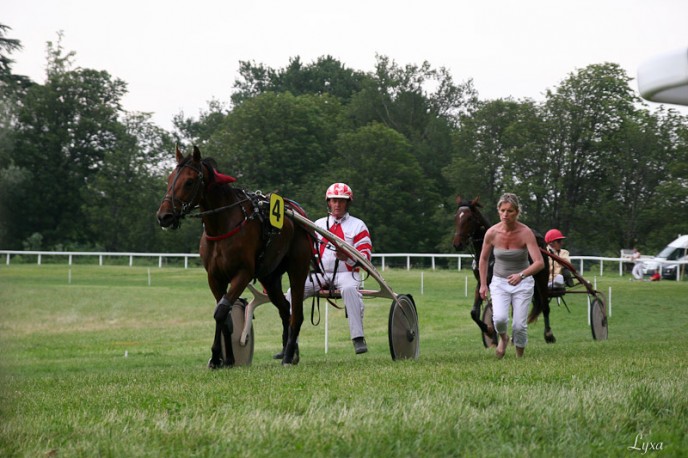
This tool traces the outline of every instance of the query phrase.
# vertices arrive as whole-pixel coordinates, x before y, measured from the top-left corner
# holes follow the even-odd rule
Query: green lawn
[[[321,304],[319,326],[312,326],[310,300],[300,340],[301,363],[287,369],[270,357],[280,348],[281,328],[275,307],[263,304],[254,316],[255,350],[252,366],[212,371],[205,369],[214,330],[213,303],[202,269],[77,265],[13,265],[0,267],[0,456],[124,457],[231,456],[409,456],[578,456],[688,455],[688,299],[688,282],[630,282],[628,276],[584,274],[606,294],[612,289],[612,315],[609,320],[609,341],[594,341],[587,320],[586,295],[566,296],[570,311],[553,303],[552,326],[558,341],[553,346],[544,343],[542,321],[530,326],[525,359],[515,359],[512,345],[503,361],[482,346],[478,328],[469,318],[471,300],[465,296],[466,281],[470,292],[475,284],[468,271],[388,270],[381,272],[395,292],[414,295],[420,320],[421,355],[417,361],[391,361],[387,339],[388,299],[366,300],[365,330],[370,352],[355,356],[342,310],[329,308],[329,352],[324,353],[324,300]]]

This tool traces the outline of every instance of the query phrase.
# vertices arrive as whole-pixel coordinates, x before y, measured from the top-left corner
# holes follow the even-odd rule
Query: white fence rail
[[[110,252],[68,252],[0,250],[0,256],[4,255],[6,259],[5,265],[9,266],[12,256],[36,256],[38,265],[42,264],[44,257],[64,256],[68,258],[67,262],[71,267],[75,257],[98,257],[98,264],[102,266],[106,258],[124,257],[128,259],[129,266],[134,266],[134,258],[157,258],[158,267],[162,268],[167,259],[183,259],[184,268],[189,268],[189,260],[199,258],[199,254],[181,253],[133,253],[122,252],[118,253]],[[457,270],[470,269],[473,259],[472,255],[468,254],[401,253],[395,253],[379,254],[372,254],[374,264],[378,264],[383,272],[390,263],[397,265],[405,264],[407,271],[414,267],[413,260],[421,259],[425,260],[430,259],[430,266],[432,270],[436,270],[437,260],[442,259],[450,262],[455,258]],[[629,263],[628,258],[601,257],[591,256],[571,256],[571,260],[575,267],[578,262],[578,270],[581,274],[585,271],[584,267],[586,261],[593,264],[599,263],[599,276],[604,275],[604,262],[618,264],[618,272],[621,277],[624,272],[624,265]],[[672,264],[687,265],[688,261],[668,261],[661,264]],[[677,279],[681,278],[684,268],[677,270]],[[392,262],[400,258],[401,262]]]

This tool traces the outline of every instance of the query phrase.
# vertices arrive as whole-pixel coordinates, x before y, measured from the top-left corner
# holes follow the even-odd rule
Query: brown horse
[[[209,286],[216,301],[214,316],[216,325],[211,357],[207,365],[210,369],[234,365],[231,336],[233,330],[231,312],[232,306],[252,280],[259,280],[272,303],[278,308],[283,326],[282,342],[284,355],[281,363],[285,365],[298,363],[298,337],[303,320],[303,303],[304,287],[313,251],[313,235],[289,218],[282,218],[283,225],[279,230],[269,224],[267,197],[260,194],[251,193],[230,186],[235,179],[216,171],[215,163],[211,158],[202,159],[199,148],[194,147],[193,153],[186,157],[176,148],[177,166],[168,178],[168,188],[156,215],[162,228],[177,228],[185,215],[202,217],[204,231],[200,243],[200,254],[207,273]],[[292,299],[291,308],[282,291],[281,278],[284,273],[288,274]],[[201,213],[190,215],[191,211],[198,207]],[[223,340],[226,351],[225,360],[222,353]],[[296,207],[295,203],[285,201],[285,205]]]
[[[470,316],[478,325],[483,333],[488,335],[496,345],[496,334],[493,326],[485,323],[481,320],[481,310],[482,300],[479,293],[480,286],[479,269],[479,261],[485,234],[490,226],[490,224],[480,211],[481,205],[478,197],[471,201],[463,201],[460,197],[456,197],[457,208],[455,216],[455,231],[453,239],[453,246],[457,251],[467,249],[471,252],[474,258],[472,269],[477,282],[474,294],[474,301]],[[533,296],[533,305],[528,317],[528,323],[534,323],[540,314],[543,314],[545,322],[544,338],[547,343],[554,343],[556,339],[551,330],[549,316],[550,310],[547,286],[549,266],[549,258],[543,255],[545,266],[541,271],[534,275],[535,289]],[[541,249],[547,248],[541,235],[534,231],[537,242]],[[491,256],[488,268],[488,282],[492,279],[494,258]]]

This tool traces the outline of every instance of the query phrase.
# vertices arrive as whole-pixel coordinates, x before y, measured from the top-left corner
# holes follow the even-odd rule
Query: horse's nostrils
[[[163,228],[176,228],[178,224],[174,224],[176,219],[172,213],[166,213],[158,215],[158,219],[159,225]]]

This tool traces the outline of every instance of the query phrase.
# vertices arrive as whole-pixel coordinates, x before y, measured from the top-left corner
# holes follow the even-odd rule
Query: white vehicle
[[[644,99],[659,103],[668,103],[684,105],[688,105],[688,48],[683,48],[657,56],[641,65],[638,70],[637,81],[640,94]]]
[[[688,260],[688,235],[680,236],[668,245],[656,255],[653,259],[644,261],[643,273],[646,275],[652,275],[658,272],[666,279],[676,279],[676,270],[679,265],[666,262],[669,261],[683,261]]]

